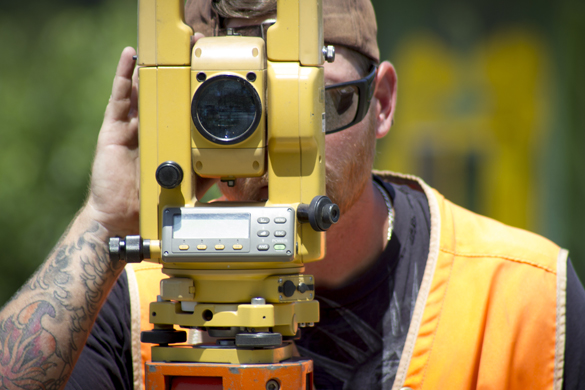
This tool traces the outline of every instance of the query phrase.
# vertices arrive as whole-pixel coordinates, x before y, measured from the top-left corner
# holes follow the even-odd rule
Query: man
[[[414,177],[371,174],[375,141],[389,132],[396,102],[396,73],[388,62],[379,63],[374,14],[369,0],[324,0],[325,40],[337,46],[337,61],[324,67],[328,85],[360,79],[368,75],[371,63],[377,64],[373,96],[366,118],[347,129],[326,136],[327,194],[341,207],[342,217],[327,233],[327,258],[307,265],[306,272],[315,276],[321,308],[321,322],[306,332],[297,344],[300,354],[314,359],[316,388],[478,388],[583,388],[585,384],[584,335],[578,319],[585,314],[585,294],[564,251],[544,239],[474,215],[451,204]],[[107,243],[109,237],[138,234],[138,192],[137,79],[132,77],[135,50],[127,47],[122,53],[97,146],[88,199],[48,259],[0,313],[2,356],[0,365],[3,388],[128,388],[140,385],[140,361],[132,326],[131,296],[146,269],[109,261]],[[255,25],[274,16],[271,4],[253,13],[236,14],[229,1],[211,3],[204,1],[187,5],[187,21],[207,36],[222,28]],[[259,200],[265,197],[265,179],[240,180],[232,189],[220,184],[223,193],[229,200]],[[198,197],[214,182],[198,178]]]

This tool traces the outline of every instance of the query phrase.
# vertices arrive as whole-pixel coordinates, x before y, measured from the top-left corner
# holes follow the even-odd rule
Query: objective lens
[[[258,126],[262,111],[261,102],[257,92],[244,78],[228,75],[222,75],[210,78],[202,84],[196,92],[192,102],[191,112],[193,121],[196,127],[203,136],[214,143],[223,144],[232,144],[240,142],[248,138]]]

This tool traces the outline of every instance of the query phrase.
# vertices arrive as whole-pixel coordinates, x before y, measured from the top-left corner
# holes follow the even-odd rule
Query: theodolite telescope
[[[266,30],[266,37],[240,36],[229,30],[226,36],[201,38],[191,48],[192,29],[184,23],[184,0],[139,0],[139,68],[140,212],[140,236],[110,239],[110,255],[130,261],[147,261],[161,263],[168,278],[161,281],[159,301],[150,305],[150,321],[155,329],[142,335],[142,341],[152,343],[152,362],[187,362],[229,364],[274,364],[292,358],[292,344],[286,340],[298,336],[298,327],[319,321],[319,307],[314,298],[313,276],[301,274],[304,264],[324,258],[324,231],[339,219],[339,208],[325,196],[325,92],[323,66],[325,59],[333,60],[332,47],[324,48],[321,0],[278,0],[276,22]],[[268,200],[260,202],[203,202],[196,198],[195,177],[217,178],[234,186],[236,178],[257,177],[267,174]],[[212,345],[171,345],[185,342],[185,333],[174,329],[175,324],[181,328],[202,330],[219,339]]]

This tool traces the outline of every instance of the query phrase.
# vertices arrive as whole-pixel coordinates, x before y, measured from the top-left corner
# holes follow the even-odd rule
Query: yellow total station
[[[304,263],[322,259],[324,255],[324,231],[339,218],[339,208],[325,196],[325,127],[322,14],[321,0],[278,0],[276,22],[268,28],[265,38],[242,36],[230,28],[226,36],[204,37],[191,46],[192,29],[184,23],[184,0],[139,0],[139,68],[140,210],[140,236],[110,239],[110,255],[130,261],[147,261],[161,263],[163,272],[171,278],[162,280],[159,301],[151,303],[151,318],[155,331],[143,333],[143,341],[160,345],[153,347],[153,361],[247,362],[270,363],[291,357],[290,345],[282,340],[296,336],[299,326],[319,321],[318,302],[314,300],[314,281],[312,276],[301,274]],[[268,199],[256,202],[202,202],[196,198],[196,176],[220,179],[231,186],[238,185],[236,179],[268,176]],[[184,333],[175,331],[173,326],[203,330],[220,339],[214,347],[174,348],[165,345],[184,341]]]

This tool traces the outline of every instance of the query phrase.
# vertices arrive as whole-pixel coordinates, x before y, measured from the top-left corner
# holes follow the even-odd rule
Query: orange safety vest
[[[565,343],[566,271],[568,252],[546,239],[535,234],[507,226],[454,205],[418,178],[411,176],[376,172],[387,181],[418,187],[424,191],[429,202],[431,225],[429,253],[423,278],[395,381],[392,390],[407,389],[506,389],[510,390],[543,389],[561,390],[562,386]],[[159,282],[163,277],[160,265],[144,263],[127,266],[131,302],[133,341],[139,337],[139,330],[150,330],[148,305],[159,295]],[[142,378],[143,364],[150,359],[150,344],[133,348],[135,387],[140,388],[137,378]]]

